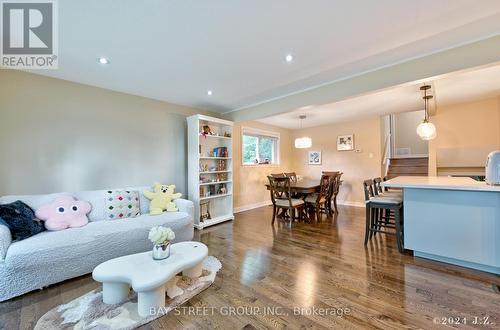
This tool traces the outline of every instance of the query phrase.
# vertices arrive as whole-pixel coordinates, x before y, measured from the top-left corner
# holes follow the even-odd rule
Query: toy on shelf
[[[202,128],[202,133],[200,134],[206,138],[207,135],[214,135],[214,134],[211,130],[210,126],[206,125],[205,124]]]
[[[219,187],[218,192],[217,190],[217,194],[225,194],[227,193],[227,189],[225,184],[221,184]]]
[[[226,181],[227,181],[227,173],[218,173],[216,179],[217,182]]]
[[[200,221],[203,222],[206,220],[207,220],[211,219],[210,208],[210,200],[200,201]]]
[[[226,160],[218,160],[217,165],[217,171],[225,171],[227,167],[226,166]]]
[[[207,172],[208,170],[208,164],[204,164],[200,163],[199,170],[200,168],[200,172]]]

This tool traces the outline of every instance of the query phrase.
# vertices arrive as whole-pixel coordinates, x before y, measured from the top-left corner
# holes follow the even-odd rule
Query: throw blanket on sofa
[[[4,225],[8,227],[11,233],[13,241],[19,241],[35,235],[45,230],[45,228],[42,222],[37,221],[33,210],[27,205],[19,200],[8,204],[0,205],[0,225]]]

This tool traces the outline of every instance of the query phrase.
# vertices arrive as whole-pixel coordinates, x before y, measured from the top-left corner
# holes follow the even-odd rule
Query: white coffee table
[[[182,271],[183,275],[193,278],[199,277],[202,273],[202,261],[208,256],[208,248],[203,243],[195,242],[182,242],[171,245],[171,257],[161,260],[153,260],[151,252],[138,253],[109,260],[97,266],[92,273],[93,279],[103,283],[103,302],[107,304],[115,304],[120,303],[127,299],[131,287],[138,295],[138,314],[144,317],[150,316],[152,311],[165,306],[165,288],[169,286],[167,282],[174,279],[176,274]]]

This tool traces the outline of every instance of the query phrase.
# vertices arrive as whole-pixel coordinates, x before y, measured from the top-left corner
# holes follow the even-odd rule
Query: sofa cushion
[[[86,201],[78,200],[71,196],[60,196],[52,202],[37,209],[35,213],[37,218],[44,221],[45,228],[52,231],[61,230],[68,228],[72,228],[85,226],[88,222],[87,214],[89,213],[92,207],[90,203]]]
[[[84,200],[88,201],[92,206],[92,210],[88,215],[89,221],[93,222],[107,219],[105,210],[106,208],[106,204],[105,197],[108,190],[96,190],[92,191],[83,191],[74,193],[74,195],[77,199]],[[150,190],[152,186],[144,186],[140,187],[128,187],[116,189],[114,190],[121,190],[138,191],[139,195],[139,205],[141,214],[148,214],[150,201],[144,196],[143,191],[146,190]]]
[[[139,192],[132,190],[108,190],[105,194],[105,207],[106,219],[109,220],[125,218],[133,218],[140,215]]]
[[[133,188],[129,188],[139,192],[140,206],[140,213],[143,214],[149,214],[149,210],[150,200],[145,197],[144,192],[146,190],[150,191],[154,190],[152,185],[150,186],[146,186]]]
[[[313,194],[308,194],[305,199],[306,202],[309,203],[316,203],[319,194],[317,193],[311,193]],[[323,203],[325,202],[325,198],[323,196],[318,203]]]
[[[7,252],[8,248],[12,242],[12,237],[10,231],[8,227],[0,224],[0,261],[4,259]]]
[[[290,206],[290,201],[287,199],[276,199],[276,204],[277,206],[288,207]],[[297,206],[305,203],[304,202],[302,199],[293,199],[292,197],[291,202],[292,206]]]
[[[50,232],[46,231],[22,241],[12,243],[8,249],[5,260],[6,264],[21,264],[25,267],[31,265],[44,265],[48,267],[56,261],[60,263],[67,262],[74,265],[74,260],[81,260],[82,263],[91,261],[92,265],[80,265],[89,271],[99,263],[119,256],[146,251],[152,248],[152,244],[148,239],[148,232],[152,227],[161,225],[172,228],[176,234],[174,242],[193,238],[191,233],[191,237],[187,238],[182,235],[177,235],[178,232],[186,231],[187,226],[192,228],[192,218],[187,212],[170,212],[156,216],[142,215],[135,218],[130,218],[115,220],[90,222],[87,226],[79,228],[70,228],[63,231]]]
[[[106,219],[105,210],[105,193],[109,190],[94,190],[92,191],[83,191],[71,193],[67,192],[35,195],[13,195],[0,197],[0,204],[10,203],[19,200],[21,200],[33,209],[37,209],[46,204],[53,202],[58,196],[72,196],[79,200],[87,201],[91,204],[92,208],[91,212],[88,215],[89,221],[100,221]],[[140,213],[145,214],[149,213],[149,207],[150,201],[144,196],[143,191],[146,190],[152,190],[152,186],[141,186],[139,187],[132,187],[118,188],[122,190],[134,190],[139,192],[140,206]]]

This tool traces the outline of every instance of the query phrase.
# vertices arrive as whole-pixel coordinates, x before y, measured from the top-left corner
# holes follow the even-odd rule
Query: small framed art
[[[308,154],[308,164],[311,165],[321,165],[322,160],[322,156],[321,151],[309,151]]]
[[[337,151],[350,151],[354,150],[354,136],[355,135],[352,134],[348,135],[341,135],[337,137]]]

